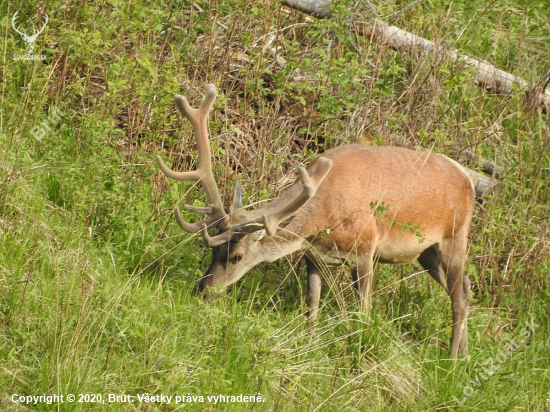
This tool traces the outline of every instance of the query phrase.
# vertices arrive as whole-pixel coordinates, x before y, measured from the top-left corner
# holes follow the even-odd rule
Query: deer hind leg
[[[470,299],[470,294],[469,289],[470,285],[468,277],[463,274],[465,260],[467,249],[467,234],[456,234],[453,238],[447,239],[441,242],[439,250],[439,258],[446,277],[446,289],[451,298],[453,325],[450,353],[451,358],[456,359],[457,354],[466,355],[468,350],[467,339],[467,326],[468,306]]]
[[[357,267],[351,270],[356,289],[358,293],[360,305],[363,312],[369,317],[372,304],[373,267],[373,258],[371,254],[358,258]]]
[[[463,275],[463,286],[462,284],[463,292],[463,299],[464,311],[465,311],[464,315],[465,319],[464,324],[465,325],[462,334],[459,346],[459,353],[465,357],[468,353],[468,336],[467,323],[469,303],[471,298],[470,291],[470,283],[469,279],[467,275]]]
[[[317,266],[310,258],[306,257],[307,273],[307,292],[306,303],[310,309],[307,313],[308,318],[311,320],[316,320],[318,315],[318,308],[320,299],[321,289],[321,272]]]

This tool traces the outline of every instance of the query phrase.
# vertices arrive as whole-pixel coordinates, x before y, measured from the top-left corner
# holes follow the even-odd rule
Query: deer
[[[446,156],[428,151],[417,151],[399,147],[349,144],[327,150],[305,167],[297,168],[298,180],[280,196],[255,210],[244,210],[241,184],[237,181],[230,207],[226,212],[212,169],[207,119],[217,96],[216,85],[208,84],[203,104],[194,109],[182,95],[176,95],[174,99],[179,112],[191,123],[197,144],[199,157],[196,170],[184,172],[171,170],[159,156],[155,156],[159,167],[166,177],[180,181],[197,181],[205,191],[210,207],[185,206],[189,211],[207,215],[206,219],[192,223],[184,220],[178,206],[174,210],[176,221],[186,233],[200,233],[212,253],[211,263],[199,283],[199,290],[206,294],[227,287],[236,282],[255,266],[263,262],[274,261],[299,251],[304,253],[307,270],[307,298],[310,319],[317,319],[320,299],[323,267],[346,264],[350,266],[360,306],[367,317],[371,306],[374,265],[378,263],[410,263],[416,260],[450,296],[452,313],[452,333],[450,345],[450,357],[455,360],[468,352],[467,323],[470,283],[464,269],[475,198],[475,191],[471,178],[460,164]],[[215,234],[208,233],[210,229],[218,230]]]
[[[49,19],[47,14],[45,14],[45,21],[43,27],[38,31],[34,31],[32,35],[27,35],[26,31],[22,32],[18,29],[15,25],[19,12],[16,12],[12,18],[12,26],[16,32],[21,35],[26,44],[27,54],[32,54],[36,41],[38,37],[43,31],[48,23]]]

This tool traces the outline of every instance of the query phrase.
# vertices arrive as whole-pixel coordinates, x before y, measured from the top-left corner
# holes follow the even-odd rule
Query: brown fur
[[[471,179],[459,164],[442,155],[393,147],[375,147],[359,145],[346,145],[328,151],[320,156],[333,160],[332,168],[313,197],[285,224],[280,224],[275,236],[266,236],[263,231],[240,236],[233,242],[214,247],[212,264],[199,284],[201,289],[233,284],[257,263],[275,260],[299,250],[305,250],[308,261],[308,293],[307,302],[312,308],[311,317],[316,318],[320,291],[320,262],[335,266],[345,262],[355,267],[354,276],[362,306],[367,313],[371,303],[373,266],[376,261],[384,263],[407,263],[417,259],[451,296],[454,324],[451,345],[451,356],[467,352],[467,332],[466,321],[469,298],[469,280],[462,275],[467,248],[467,238],[472,217],[475,194]],[[288,203],[300,193],[302,187],[297,183],[261,212]],[[307,167],[310,174],[315,170],[317,160]],[[240,215],[236,210],[234,218]]]
[[[208,292],[214,288],[227,286],[237,281],[250,269],[261,262],[273,261],[299,250],[306,252],[308,279],[307,303],[311,308],[310,317],[315,320],[320,299],[321,283],[320,264],[335,265],[346,263],[353,267],[352,273],[363,309],[368,313],[372,297],[372,279],[375,262],[392,263],[405,263],[417,260],[451,297],[453,328],[450,353],[454,359],[459,352],[467,353],[467,314],[470,297],[468,278],[462,274],[467,250],[467,238],[472,217],[475,192],[469,176],[460,165],[444,156],[423,151],[414,151],[402,148],[348,145],[329,150],[320,156],[327,158],[311,162],[307,171],[299,169],[300,180],[280,197],[259,210],[247,211],[243,209],[239,185],[236,190],[230,214],[225,211],[212,170],[207,126],[209,113],[217,96],[215,85],[209,84],[202,105],[194,110],[183,96],[175,95],[175,102],[180,111],[193,125],[199,151],[199,164],[196,170],[189,172],[174,172],[157,155],[157,161],[164,174],[172,179],[198,181],[205,191],[211,207],[188,207],[188,209],[209,215],[204,221],[193,223],[186,222],[176,207],[176,219],[184,231],[195,233],[202,230],[204,240],[212,249],[212,263],[199,283],[199,288]],[[207,227],[217,227],[220,233],[211,238]]]

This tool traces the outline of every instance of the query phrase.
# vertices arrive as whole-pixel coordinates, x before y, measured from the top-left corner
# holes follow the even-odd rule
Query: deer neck
[[[265,236],[262,240],[262,254],[265,258],[265,260],[274,261],[296,252],[306,250],[309,244],[309,239],[317,233],[311,233],[317,231],[313,228],[310,228],[305,218],[299,212],[288,224],[280,226],[274,236]]]

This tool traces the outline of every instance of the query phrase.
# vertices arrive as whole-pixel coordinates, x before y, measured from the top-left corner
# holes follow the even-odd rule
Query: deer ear
[[[230,208],[231,213],[235,211],[243,208],[243,205],[242,190],[239,178],[237,178],[235,190],[234,191],[232,204]]]

